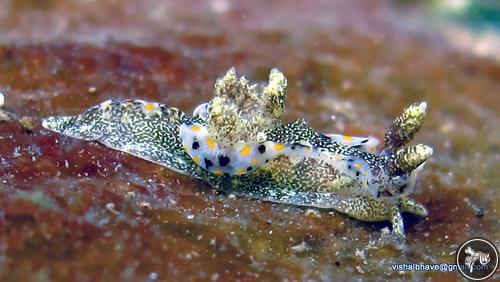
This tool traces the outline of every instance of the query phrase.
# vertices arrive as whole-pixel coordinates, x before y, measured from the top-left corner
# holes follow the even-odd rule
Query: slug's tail
[[[91,141],[95,140],[95,134],[90,130],[81,130],[81,127],[85,126],[75,126],[79,120],[79,116],[54,116],[43,119],[42,126],[52,131],[68,136],[75,138],[84,140]],[[92,124],[90,124],[86,127],[91,128]]]

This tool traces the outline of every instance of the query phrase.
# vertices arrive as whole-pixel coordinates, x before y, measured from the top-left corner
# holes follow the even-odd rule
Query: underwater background
[[[496,192],[500,184],[500,2],[492,0],[394,1],[240,1],[218,0],[205,1],[55,0],[0,0],[0,91],[5,99],[0,116],[0,281],[175,281],[362,280],[425,280],[454,281],[462,278],[459,273],[392,271],[392,263],[454,263],[457,247],[471,237],[484,237],[500,247],[500,197]],[[285,117],[287,123],[302,117],[318,131],[363,136],[371,135],[381,139],[393,118],[412,102],[428,101],[428,116],[414,143],[430,144],[435,152],[420,175],[413,197],[430,210],[427,219],[404,215],[407,243],[400,245],[389,237],[389,222],[364,223],[332,211],[269,203],[220,193],[203,184],[162,167],[94,143],[80,141],[49,132],[41,127],[41,118],[53,115],[77,114],[107,99],[140,99],[160,102],[188,112],[212,96],[216,79],[232,66],[253,81],[266,81],[270,69],[277,66],[288,78],[288,98]]]

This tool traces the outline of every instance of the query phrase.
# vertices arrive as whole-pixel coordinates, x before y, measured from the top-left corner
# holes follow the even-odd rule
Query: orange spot
[[[244,145],[240,151],[240,155],[244,157],[248,156],[249,155],[251,150],[251,146],[249,145]]]
[[[347,142],[351,142],[353,139],[353,137],[351,136],[345,135],[344,137],[343,135],[343,140]]]
[[[155,108],[154,104],[150,103],[146,103],[144,106],[145,109],[149,111],[153,111]]]
[[[223,174],[223,172],[222,171],[218,169],[219,170],[215,170],[214,173],[216,176],[222,176]]]
[[[201,126],[199,125],[192,125],[191,129],[196,132],[197,132],[201,130]]]
[[[258,159],[252,159],[251,163],[254,165],[256,165],[258,161],[256,160]]]
[[[284,144],[276,143],[278,144],[274,144],[274,150],[278,152],[283,150],[285,147],[285,145]]]
[[[198,156],[193,156],[192,158],[194,162],[198,165],[200,164],[200,160]]]
[[[212,138],[208,137],[206,140],[207,145],[210,151],[213,151],[215,148],[215,140]]]

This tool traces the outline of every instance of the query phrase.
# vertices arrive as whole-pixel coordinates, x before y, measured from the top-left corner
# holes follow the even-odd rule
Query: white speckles
[[[139,203],[139,206],[144,209],[149,210],[153,209],[152,208],[151,204],[149,202],[143,201]]]
[[[92,129],[92,125],[88,124],[85,124],[81,126],[79,130],[81,132],[88,132]]]
[[[13,154],[13,158],[16,158],[21,156],[21,147],[18,146],[14,148]]]
[[[106,204],[106,209],[110,211],[112,213],[116,215],[120,214],[119,213],[115,208],[115,204],[111,202],[110,202]]]
[[[5,99],[3,93],[0,92],[0,108],[4,105],[5,101]]]
[[[220,275],[219,273],[215,273],[211,275],[211,281],[217,281],[219,279]]]
[[[423,102],[422,102],[417,106],[420,108],[425,112],[427,108],[427,102],[425,101]]]
[[[188,216],[187,214],[187,219],[191,220],[194,219],[194,215],[193,214],[189,214]]]
[[[120,121],[124,124],[128,124],[130,121],[129,115],[127,113],[123,113],[121,118]]]
[[[307,211],[305,213],[306,216],[316,217],[317,218],[321,218],[321,215],[318,210],[312,209],[307,209]]]
[[[258,132],[257,135],[257,142],[263,142],[268,139],[267,138],[267,137],[265,133],[263,132]]]
[[[187,253],[185,257],[186,257],[186,259],[190,260],[194,258],[200,257],[200,254],[199,253],[195,251],[190,251],[192,252]]]
[[[214,238],[212,238],[209,243],[209,245],[214,246],[216,245],[216,239]]]
[[[355,255],[361,259],[365,262],[366,262],[366,254],[364,249],[356,249],[355,251]]]
[[[309,247],[306,242],[303,242],[290,248],[293,252],[300,253],[307,251],[309,248]]]
[[[156,281],[158,278],[158,274],[156,272],[152,272],[148,274],[148,280],[151,281]]]
[[[356,266],[357,271],[362,274],[366,273],[365,272],[362,268],[362,267],[358,265],[359,266]]]
[[[100,108],[104,111],[108,110],[110,108],[112,101],[113,100],[108,100],[104,102],[99,105]]]

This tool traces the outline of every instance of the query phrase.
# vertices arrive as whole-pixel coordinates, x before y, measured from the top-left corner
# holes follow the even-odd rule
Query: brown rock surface
[[[450,46],[437,27],[430,26],[416,15],[377,1],[346,1],[342,3],[299,1],[265,1],[260,4],[226,0],[165,2],[161,1],[36,1],[0,1],[0,90],[6,98],[4,109],[20,118],[26,116],[34,118],[32,130],[26,132],[18,118],[0,122],[0,281],[58,281],[253,280],[258,281],[288,278],[294,280],[329,280],[378,278],[456,280],[459,273],[411,272],[400,273],[390,270],[393,262],[453,263],[455,249],[466,239],[476,236],[488,238],[499,245],[500,226],[498,214],[500,198],[495,191],[500,184],[499,121],[500,63],[492,59],[479,58]],[[408,244],[400,249],[384,237],[382,230],[388,223],[363,223],[329,211],[319,211],[234,197],[215,192],[205,185],[156,165],[93,143],[79,141],[49,132],[41,127],[40,118],[52,115],[76,114],[93,105],[111,98],[133,98],[163,102],[190,112],[195,106],[212,96],[214,80],[232,66],[255,81],[265,81],[271,67],[279,67],[289,79],[289,92],[286,119],[304,118],[320,131],[382,137],[391,120],[407,105],[415,101],[428,100],[428,119],[415,140],[431,145],[436,152],[422,173],[414,196],[429,209],[428,219],[405,217]]]

